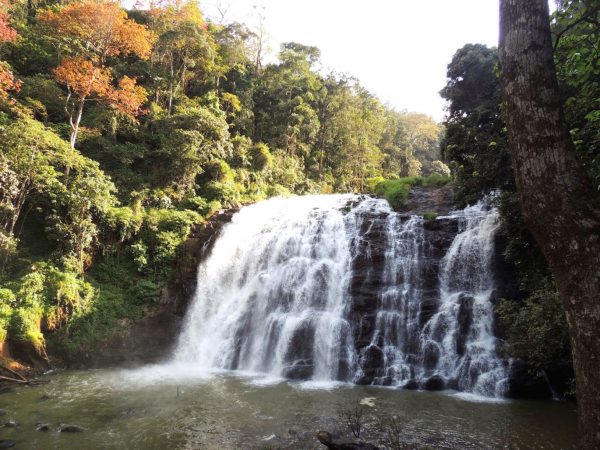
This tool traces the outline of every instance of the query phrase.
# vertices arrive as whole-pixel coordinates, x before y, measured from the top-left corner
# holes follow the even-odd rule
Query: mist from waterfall
[[[413,382],[423,387],[431,379],[442,380],[444,387],[487,396],[502,396],[506,375],[505,363],[496,354],[491,297],[494,287],[491,262],[498,219],[496,211],[481,204],[454,213],[447,220],[456,221],[458,229],[444,256],[438,260],[433,257],[423,217],[402,215],[392,211],[385,200],[347,194],[276,198],[242,208],[223,229],[210,254],[199,266],[197,290],[189,308],[172,363],[189,365],[200,371],[234,370],[316,382],[344,382],[403,386]],[[423,272],[436,270],[433,282]]]

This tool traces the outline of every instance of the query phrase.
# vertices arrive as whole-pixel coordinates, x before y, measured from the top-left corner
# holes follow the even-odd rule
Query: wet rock
[[[375,378],[381,376],[385,358],[382,350],[377,345],[371,345],[365,349],[362,359],[362,364],[363,374],[357,383],[362,385],[371,384]]]
[[[42,423],[38,422],[37,424],[36,422],[36,430],[38,431],[45,432],[50,430],[50,425],[46,423]]]
[[[0,416],[2,416],[6,415],[6,411],[2,409],[0,409]]]
[[[0,439],[0,449],[10,448],[15,446],[16,444],[16,442],[15,441],[2,439],[1,441]]]
[[[59,427],[59,432],[68,433],[74,433],[81,432],[85,431],[85,429],[79,426],[75,425],[69,425],[61,424]]]
[[[455,390],[459,390],[459,383],[458,379],[454,378],[450,379],[446,382],[446,388],[449,389]]]
[[[410,191],[408,198],[402,210],[403,212],[420,215],[434,211],[442,215],[448,214],[454,206],[454,201],[453,188],[450,186],[435,187],[413,186]]]
[[[289,379],[298,380],[307,380],[311,378],[313,374],[314,370],[314,366],[310,363],[306,361],[299,361],[299,362],[287,367],[283,368],[282,372],[282,376]]]
[[[403,389],[410,390],[417,390],[420,388],[419,383],[414,379],[410,379],[403,387]]]
[[[426,370],[433,370],[437,365],[439,358],[440,354],[440,350],[437,344],[433,342],[427,342],[423,349],[423,365]]]
[[[431,377],[424,383],[423,387],[425,390],[432,391],[440,391],[445,389],[445,382],[443,378],[440,376],[436,375]]]
[[[552,392],[546,378],[541,375],[530,370],[526,363],[521,360],[513,360],[509,370],[508,388],[507,397],[512,398],[547,399],[552,398]]]
[[[39,399],[39,401],[46,401],[50,399],[50,396],[48,395],[42,395]]]
[[[13,428],[18,426],[18,423],[12,419],[10,420],[4,424],[4,427],[7,428]]]
[[[331,434],[325,431],[319,431],[316,436],[318,440],[330,450],[377,450],[380,448],[372,444],[366,443],[360,441],[356,441],[348,439],[343,438],[335,437]]]
[[[457,318],[458,322],[458,332],[456,338],[457,353],[462,356],[465,353],[466,347],[465,348],[467,338],[473,319],[473,304],[474,300],[473,297],[462,294],[458,297],[459,309]]]

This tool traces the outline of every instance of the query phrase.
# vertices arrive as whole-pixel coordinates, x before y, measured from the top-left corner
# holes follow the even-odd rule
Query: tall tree
[[[144,59],[149,57],[152,46],[153,36],[147,28],[127,18],[127,14],[116,2],[108,0],[87,0],[81,3],[72,3],[54,10],[48,9],[39,14],[39,20],[48,27],[49,33],[56,41],[58,46],[68,52],[71,56],[62,60],[60,64],[53,72],[57,81],[67,86],[68,94],[65,107],[71,128],[70,147],[75,148],[85,103],[92,100],[101,101],[131,116],[136,114],[146,97],[145,90],[137,86],[133,78],[123,77],[118,83],[118,87],[112,86],[112,70],[106,66],[107,58],[121,56],[134,55]]]
[[[171,115],[173,108],[173,101],[180,91],[184,91],[188,82],[194,78],[206,77],[213,69],[216,49],[214,40],[208,29],[201,12],[196,2],[173,0],[149,11],[153,21],[152,28],[159,37],[154,51],[153,58],[163,69],[162,78],[167,80],[166,92],[168,111]]]
[[[456,181],[457,200],[463,204],[473,203],[482,196],[495,189],[505,190],[513,186],[512,175],[506,145],[505,127],[501,117],[501,94],[500,83],[496,74],[498,55],[496,48],[489,48],[481,44],[468,44],[456,51],[447,68],[447,84],[439,93],[447,102],[447,115],[444,122],[446,132],[441,144],[441,149],[445,159],[451,161],[451,165]]]
[[[600,448],[600,339],[598,335],[600,328],[600,200],[591,183],[579,158],[565,121],[560,98],[553,57],[548,6],[547,0],[500,0],[500,61],[504,111],[518,192],[525,222],[538,242],[556,279],[557,286],[565,309],[570,332],[576,376],[579,418],[583,447],[590,450]]]

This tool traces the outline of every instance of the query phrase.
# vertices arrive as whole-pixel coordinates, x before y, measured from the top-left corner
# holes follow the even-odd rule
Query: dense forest
[[[239,23],[217,24],[206,21],[196,2],[165,1],[144,10],[125,11],[117,2],[88,0],[81,2],[3,2],[0,18],[1,58],[0,169],[0,341],[8,340],[25,355],[45,355],[48,337],[56,349],[79,350],[143,314],[144,308],[156,302],[180,247],[192,229],[218,211],[277,195],[375,190],[400,203],[411,183],[445,183],[450,171],[440,159],[439,142],[443,128],[427,115],[397,111],[386,106],[349,76],[318,73],[319,49],[296,43],[282,44],[276,64],[264,64],[264,34]]]
[[[458,205],[465,206],[488,194],[498,204],[504,221],[505,258],[518,276],[518,287],[497,309],[506,332],[506,353],[525,359],[536,370],[554,370],[570,366],[569,339],[555,284],[541,251],[523,223],[507,146],[506,128],[502,116],[497,49],[471,43],[458,50],[448,66],[447,85],[440,91],[448,106],[445,122],[439,125],[427,115],[397,111],[385,105],[350,76],[318,72],[319,49],[296,43],[283,43],[276,63],[266,64],[264,34],[241,23],[216,24],[206,20],[196,2],[164,1],[147,9],[126,11],[117,2],[88,0],[81,2],[3,2],[0,17],[0,150],[0,340],[23,346],[26,354],[46,355],[46,340],[60,350],[80,350],[139,316],[158,298],[180,248],[193,228],[221,209],[241,205],[278,195],[342,192],[375,192],[399,207],[411,183],[445,184],[451,171]],[[593,183],[600,190],[600,9],[593,1],[562,1],[553,17],[554,54],[570,132]]]

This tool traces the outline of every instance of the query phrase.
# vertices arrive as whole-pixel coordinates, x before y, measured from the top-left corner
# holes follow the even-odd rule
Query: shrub
[[[43,314],[42,308],[36,307],[32,308],[22,307],[18,307],[13,312],[11,316],[8,333],[10,338],[18,341],[31,343],[37,351],[41,351],[45,346],[44,337],[40,329],[40,325]]]
[[[428,222],[434,221],[438,216],[438,213],[436,212],[427,212],[423,214],[423,216],[424,220]]]
[[[286,197],[291,195],[291,192],[285,187],[278,184],[274,184],[276,185],[269,186],[267,189],[267,197],[271,197],[280,196]]]
[[[432,173],[426,177],[422,181],[422,185],[428,187],[436,186],[441,187],[439,186],[444,186],[451,182],[451,177],[446,175],[441,175],[436,173]]]
[[[251,161],[251,165],[254,170],[258,171],[262,171],[266,169],[272,165],[273,161],[273,157],[270,152],[268,146],[262,143],[258,143],[250,147],[248,153]]]
[[[234,174],[229,165],[224,161],[220,159],[217,159],[210,162],[205,168],[205,173],[211,181],[226,182],[231,182],[234,178]]]
[[[11,316],[16,300],[15,294],[9,289],[5,288],[0,288],[0,343],[4,342],[7,336]]]
[[[215,200],[209,201],[202,197],[198,196],[194,196],[186,199],[182,204],[183,208],[195,211],[199,213],[206,218],[210,217],[216,212],[221,209],[221,205],[219,201]]]
[[[566,323],[564,308],[560,300],[556,289],[550,279],[546,281],[521,304],[504,299],[499,303],[497,310],[502,326],[506,329],[508,338],[507,351],[512,356],[521,358],[526,360],[534,366],[539,368],[548,367],[561,362],[569,360],[570,352],[570,343]]]

